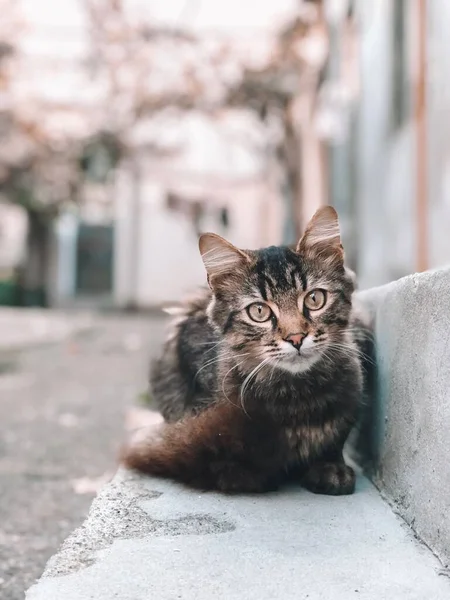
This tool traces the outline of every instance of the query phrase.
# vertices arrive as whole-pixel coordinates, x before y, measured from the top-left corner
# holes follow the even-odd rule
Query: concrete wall
[[[378,366],[376,407],[373,421],[377,442],[378,460],[375,481],[396,509],[426,543],[447,563],[450,558],[450,447],[449,441],[450,423],[450,269],[410,276],[385,286],[361,293],[358,297],[371,308],[375,324]]]

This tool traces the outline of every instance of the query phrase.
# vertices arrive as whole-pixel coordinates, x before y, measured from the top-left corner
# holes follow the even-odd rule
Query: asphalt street
[[[159,346],[164,324],[160,318],[147,316],[129,317],[111,315],[93,318],[93,328],[76,333],[72,332],[62,341],[0,352],[0,599],[7,600],[22,600],[24,592],[42,572],[46,562],[72,530],[83,522],[93,498],[100,486],[114,474],[118,451],[128,429],[142,418],[138,398],[145,391],[150,356]],[[27,327],[25,312],[22,327]]]

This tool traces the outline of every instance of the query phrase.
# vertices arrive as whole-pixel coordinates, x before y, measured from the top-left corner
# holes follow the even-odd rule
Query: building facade
[[[349,101],[338,107],[336,119],[345,122],[345,134],[327,140],[328,178],[329,201],[336,206],[342,218],[345,245],[349,254],[349,261],[358,272],[361,287],[378,285],[410,273],[440,266],[450,262],[450,242],[446,232],[450,221],[449,150],[450,146],[448,77],[450,65],[446,45],[450,31],[450,8],[445,1],[407,0],[343,0],[336,19],[330,21],[330,57],[322,86],[334,86]],[[356,68],[358,74],[358,94],[347,94],[354,86],[348,75]],[[349,44],[354,50],[349,54],[345,51]]]

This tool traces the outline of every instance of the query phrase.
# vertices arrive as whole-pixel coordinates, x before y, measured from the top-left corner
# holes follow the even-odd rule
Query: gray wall
[[[374,438],[377,442],[378,465],[376,471],[375,481],[395,508],[417,533],[442,559],[446,565],[450,559],[450,447],[449,443],[450,421],[450,316],[449,308],[450,288],[450,269],[410,276],[383,287],[360,293],[360,298],[371,310],[375,324],[378,372],[376,401],[372,424],[376,429]]]
[[[417,4],[404,0],[405,11],[404,28],[405,32],[404,57],[399,53],[398,32],[394,34],[394,6],[400,6],[400,0],[356,0],[356,14],[360,30],[360,65],[361,87],[359,100],[354,109],[354,126],[347,141],[330,149],[330,175],[331,201],[342,215],[344,244],[350,255],[350,263],[357,266],[361,288],[386,283],[416,270],[416,148],[414,112],[414,80],[417,75],[417,25],[414,21]],[[427,2],[427,86],[428,172],[428,266],[433,269],[450,263],[450,103],[450,54],[448,50],[450,35],[450,3],[446,0]],[[400,122],[396,118],[399,97],[394,94],[399,89],[404,115]],[[337,44],[332,53],[340,52]]]
[[[450,263],[450,238],[449,234],[450,222],[450,54],[449,50],[450,30],[450,3],[446,0],[434,0],[428,3],[428,52],[429,56],[428,67],[428,109],[429,191],[430,219],[429,225],[430,253],[431,266],[436,266]]]
[[[407,66],[408,57],[403,61],[405,66],[401,89],[404,93],[405,115],[400,124],[394,121],[394,84],[398,79],[394,58],[399,56],[394,46],[393,3],[382,0],[359,0],[356,4],[356,13],[361,33],[360,44],[360,97],[354,109],[353,123],[347,143],[331,148],[331,200],[343,217],[344,243],[352,255],[350,262],[356,264],[361,287],[369,287],[385,283],[414,271],[415,267],[415,183],[414,144],[411,105],[411,88]],[[405,40],[405,51],[407,55],[408,44]]]

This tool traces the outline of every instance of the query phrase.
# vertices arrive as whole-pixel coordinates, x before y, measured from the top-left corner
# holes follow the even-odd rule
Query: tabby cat
[[[337,215],[332,207],[323,207],[314,215],[296,248],[271,247],[256,251],[240,250],[216,234],[201,235],[199,245],[210,289],[187,304],[152,371],[152,393],[166,421],[160,429],[125,450],[124,461],[128,467],[156,476],[171,478],[202,490],[214,489],[229,493],[248,493],[274,490],[286,479],[295,479],[312,492],[336,495],[353,493],[355,485],[355,471],[343,461],[343,446],[358,417],[363,387],[362,356],[353,336],[363,326],[355,321],[352,310],[353,276],[345,269]]]

